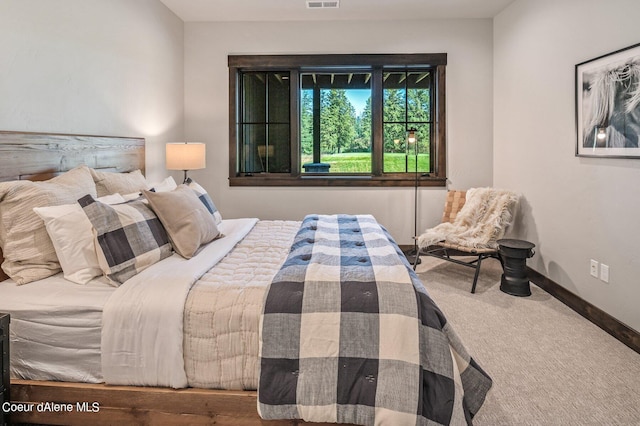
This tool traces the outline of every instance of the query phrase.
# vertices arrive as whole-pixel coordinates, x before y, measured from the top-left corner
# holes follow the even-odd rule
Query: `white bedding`
[[[237,390],[244,389],[256,389],[258,382],[258,368],[259,322],[266,290],[288,255],[293,240],[300,226],[300,221],[260,221],[248,235],[229,254],[194,285],[187,299],[184,315],[184,359],[189,385],[195,387]]]
[[[98,383],[103,381],[100,360],[102,311],[103,307],[115,288],[97,279],[85,285],[79,285],[64,279],[61,273],[54,276],[18,287],[12,280],[0,281],[0,312],[11,312],[10,337],[11,363],[11,377],[39,380],[53,380]]]
[[[191,286],[206,272],[223,258],[253,227],[258,219],[236,219],[224,221],[219,228],[225,236],[208,244],[195,256],[190,259],[185,259],[176,254],[150,267],[128,280],[115,291],[105,306],[103,313],[102,346],[102,369],[105,382],[111,384],[147,386],[185,387],[189,384],[184,370],[183,349],[183,320],[184,304]]]
[[[219,229],[226,236],[205,246],[197,256],[187,260],[176,254],[152,266],[117,288],[111,286],[101,279],[96,279],[84,286],[65,280],[61,274],[18,287],[12,280],[0,281],[0,312],[11,312],[11,375],[15,377],[37,380],[53,380],[78,382],[185,387],[187,383],[182,355],[182,335],[184,302],[192,284],[221,259],[254,227],[258,219],[234,219],[223,221]]]

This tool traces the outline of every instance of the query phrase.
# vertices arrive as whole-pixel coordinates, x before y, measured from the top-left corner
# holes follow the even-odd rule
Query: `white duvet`
[[[190,386],[195,387],[237,390],[244,389],[256,389],[258,382],[258,369],[259,321],[267,288],[289,253],[292,242],[300,226],[300,222],[288,221],[260,221],[246,238],[241,242],[222,260],[199,280],[188,295],[184,313],[184,350],[185,368]]]

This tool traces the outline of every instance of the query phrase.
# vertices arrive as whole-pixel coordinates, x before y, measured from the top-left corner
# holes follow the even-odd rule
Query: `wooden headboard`
[[[145,138],[137,138],[63,134],[0,131],[0,181],[21,180],[46,180],[78,166],[83,164],[95,169],[110,171],[125,172],[139,169],[144,172],[145,160]],[[8,278],[0,268],[0,281]],[[4,261],[0,247],[0,263]]]

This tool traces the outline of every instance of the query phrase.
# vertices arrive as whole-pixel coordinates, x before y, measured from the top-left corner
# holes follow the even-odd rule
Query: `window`
[[[384,173],[395,172],[412,172],[429,173],[433,171],[431,161],[431,149],[433,145],[430,138],[432,125],[431,116],[431,85],[432,75],[431,70],[425,69],[417,71],[393,71],[385,72],[383,78],[383,126],[384,144],[383,169]],[[413,130],[415,135],[415,141],[410,141],[406,135],[408,130]]]
[[[289,72],[244,72],[242,76],[242,95],[238,126],[239,125],[241,138],[239,142],[241,161],[239,165],[239,171],[244,174],[263,173],[285,173],[290,172],[290,135]]]
[[[336,72],[316,71],[301,73],[300,137],[302,173],[317,172],[352,174],[372,174],[371,102],[371,72],[347,71]]]
[[[418,178],[420,186],[444,186],[446,181],[445,132],[446,126],[444,102],[446,54],[415,54],[409,55],[288,55],[229,56],[230,84],[230,143],[229,176],[231,186],[322,186],[413,186]],[[417,137],[415,144],[408,140],[409,132]]]

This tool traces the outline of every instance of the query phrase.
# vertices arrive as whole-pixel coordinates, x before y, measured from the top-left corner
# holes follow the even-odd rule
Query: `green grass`
[[[320,157],[322,162],[331,164],[330,173],[371,173],[371,153],[342,153],[340,154],[325,154]],[[388,173],[393,172],[405,172],[407,169],[410,173],[415,171],[415,156],[411,155],[407,157],[402,153],[384,153],[384,160],[383,171]],[[429,172],[429,154],[419,154],[418,159],[418,167],[420,172]],[[302,155],[301,160],[301,164],[313,162],[312,155]]]

